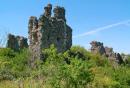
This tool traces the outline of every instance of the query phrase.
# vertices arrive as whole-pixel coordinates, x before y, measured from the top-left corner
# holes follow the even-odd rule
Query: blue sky
[[[46,4],[50,3],[54,6],[58,5],[63,6],[65,7],[66,11],[67,24],[71,26],[73,30],[73,37],[74,35],[73,41],[73,45],[79,45],[83,46],[88,49],[90,48],[90,47],[89,43],[94,40],[100,41],[104,43],[104,45],[111,47],[113,47],[115,51],[119,52],[130,53],[130,0],[1,0],[0,3],[0,37],[1,35],[3,40],[5,36],[8,33],[12,33],[18,35],[28,36],[28,20],[30,16],[35,16],[39,17],[43,13],[43,9]]]

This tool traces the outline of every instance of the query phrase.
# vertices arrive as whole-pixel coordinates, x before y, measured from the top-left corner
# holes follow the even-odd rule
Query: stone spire
[[[48,4],[45,8],[44,6],[45,13],[44,11],[44,16],[48,17],[52,17],[51,16],[52,5],[50,4]]]
[[[43,15],[40,15],[39,19],[37,21],[37,18],[33,16],[30,17],[28,26],[29,32],[28,31],[29,35],[29,41],[30,43],[29,48],[32,53],[33,53],[32,58],[32,63],[36,59],[38,58],[43,59],[42,50],[50,47],[51,44],[52,46],[52,44],[56,47],[58,52],[63,52],[69,49],[70,49],[70,48],[72,44],[72,31],[71,27],[68,26],[66,22],[65,15],[65,9],[63,7],[57,6],[55,7],[53,11],[54,13],[54,17],[51,16],[52,5],[50,4],[49,4],[43,9],[45,10]]]
[[[65,15],[65,11],[64,7],[56,6],[53,11],[54,13],[54,17],[58,19],[64,19],[62,20],[66,21]]]
[[[29,36],[29,40],[31,41],[29,41],[31,45],[35,43],[36,43],[37,39],[38,40],[37,36],[38,38],[37,34],[38,22],[37,17],[33,16],[31,16],[29,20],[28,26],[29,32],[28,30]]]

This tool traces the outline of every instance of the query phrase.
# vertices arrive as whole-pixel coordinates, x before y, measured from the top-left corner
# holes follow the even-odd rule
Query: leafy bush
[[[71,47],[71,49],[67,51],[62,53],[58,53],[56,48],[53,45],[48,49],[43,50],[44,57],[44,61],[38,60],[36,60],[36,68],[30,68],[28,64],[28,61],[31,55],[28,50],[29,49],[24,49],[19,52],[14,52],[13,50],[5,48],[6,49],[0,49],[0,81],[7,80],[12,80],[8,82],[14,83],[14,79],[19,81],[15,81],[16,87],[17,88],[18,85],[22,85],[26,88],[30,87],[47,88],[129,88],[130,86],[130,70],[128,65],[116,65],[113,63],[109,62],[108,58],[101,56],[98,54],[95,55],[91,53],[82,47],[78,46],[75,46]],[[4,87],[2,86],[2,88],[6,88]]]
[[[15,55],[14,51],[8,48],[0,48],[0,57],[3,57],[3,59],[8,58],[13,58]]]
[[[125,61],[128,66],[130,66],[130,55],[128,55],[126,59],[125,57]]]
[[[57,51],[54,47],[53,45],[48,49],[44,50],[43,53],[45,55],[46,59],[45,63],[41,64],[39,68],[40,71],[38,72],[44,76],[45,80],[44,80],[45,82],[44,83],[47,88],[53,88],[51,87],[56,88],[82,88],[84,87],[93,80],[93,75],[89,69],[89,65],[88,67],[87,62],[83,61],[82,59],[78,60],[77,57],[78,56],[69,57],[70,58],[71,58],[70,60],[70,64],[67,64],[65,60],[63,59],[68,58],[68,56],[67,54],[66,56],[66,51],[64,54],[60,53],[57,53]]]
[[[14,52],[13,50],[6,48],[2,48],[4,49],[0,49],[0,80],[9,80],[14,79],[20,77],[25,77],[23,76],[27,75],[27,71],[29,74],[28,70],[29,72],[28,62],[27,64],[29,56],[28,51],[29,50],[24,49],[19,52]]]

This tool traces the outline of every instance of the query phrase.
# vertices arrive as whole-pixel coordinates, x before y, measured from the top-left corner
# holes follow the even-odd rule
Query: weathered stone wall
[[[52,5],[50,4],[48,4],[44,9],[44,11],[43,16],[42,14],[38,20],[37,17],[32,16],[30,17],[28,26],[29,30],[29,40],[30,44],[29,47],[31,51],[35,53],[36,54],[32,57],[34,58],[38,58],[42,56],[41,54],[41,50],[44,49],[49,48],[51,44],[54,44],[58,51],[59,52],[63,52],[67,50],[71,47],[72,43],[72,29],[67,25],[65,15],[65,9],[62,7],[56,6],[53,11],[54,12],[54,16],[51,16]]]
[[[105,47],[105,53],[107,57],[108,57],[112,56],[113,58],[113,52],[114,54],[113,48]]]
[[[104,48],[103,43],[95,41],[93,41],[89,44],[91,44],[91,52],[95,54],[105,55],[105,56],[109,58],[109,60],[111,60],[117,62],[119,64],[123,63],[123,61],[122,57],[119,53],[115,53],[113,50],[113,48],[105,47]]]
[[[21,49],[26,48],[28,47],[27,38],[21,36],[17,36],[10,34],[8,34],[7,45],[6,44],[7,48],[10,48],[16,51]]]
[[[95,41],[93,41],[90,43],[92,47],[91,46],[91,51],[96,54],[98,54],[98,53],[102,55],[105,54],[105,49],[103,45],[103,43]]]

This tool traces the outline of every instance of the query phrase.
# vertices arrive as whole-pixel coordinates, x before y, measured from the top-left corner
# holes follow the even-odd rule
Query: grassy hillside
[[[44,62],[39,60],[35,61],[35,67],[30,67],[30,59],[31,53],[29,53],[28,49],[24,49],[18,52],[14,52],[13,50],[6,48],[1,48],[0,51],[0,88],[130,88],[130,69],[129,64],[124,63],[126,64],[119,65],[114,62],[110,61],[105,57],[98,55],[94,55],[82,47],[78,46],[74,46],[69,50],[63,53],[57,53],[57,51],[54,47],[53,44],[49,49],[43,50],[44,58]]]

